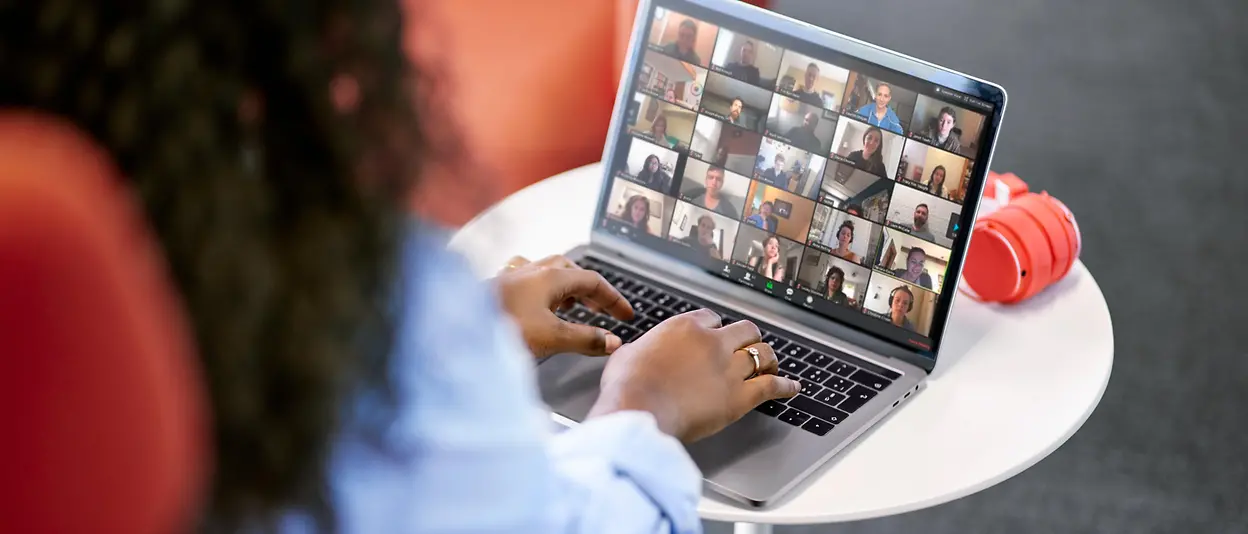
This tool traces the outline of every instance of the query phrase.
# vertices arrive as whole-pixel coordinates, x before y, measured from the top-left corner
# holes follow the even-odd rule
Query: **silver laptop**
[[[638,318],[625,324],[581,307],[561,312],[564,319],[606,327],[629,342],[669,316],[702,307],[713,308],[728,322],[745,319],[756,322],[780,358],[780,372],[803,381],[802,394],[784,402],[768,401],[721,433],[688,447],[711,489],[753,507],[773,504],[922,388],[939,355],[982,188],[1007,99],[999,86],[732,0],[642,0],[604,153],[605,175],[590,243],[568,253],[578,263],[601,272],[632,301]],[[583,419],[596,399],[604,360],[559,354],[538,366],[541,393],[558,420],[570,426]]]

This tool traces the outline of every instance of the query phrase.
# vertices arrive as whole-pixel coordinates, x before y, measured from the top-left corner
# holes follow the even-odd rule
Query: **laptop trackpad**
[[[583,421],[598,397],[600,380],[608,358],[596,358],[570,354],[552,356],[538,366],[538,380],[542,399],[554,412],[578,422]],[[792,432],[793,427],[754,411],[717,434],[688,446],[688,450],[701,470],[709,477],[746,457],[776,445]]]

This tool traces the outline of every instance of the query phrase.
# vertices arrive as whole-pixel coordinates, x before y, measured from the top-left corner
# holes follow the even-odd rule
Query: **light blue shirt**
[[[872,102],[865,105],[857,111],[860,114],[866,116],[868,124],[899,134],[904,134],[903,130],[898,117],[891,107],[886,107],[887,112],[882,120],[877,119],[875,112],[876,104]]]
[[[698,533],[702,527],[696,509],[701,493],[701,475],[679,441],[659,431],[650,413],[622,412],[592,420],[558,434],[536,391],[534,361],[513,325],[500,310],[491,289],[473,276],[465,260],[445,250],[446,236],[423,222],[406,243],[400,321],[392,368],[399,409],[387,442],[399,454],[388,456],[368,445],[363,436],[347,432],[337,441],[330,468],[331,498],[343,533]],[[294,515],[285,524],[287,533],[304,531]],[[354,409],[367,410],[367,402],[360,401]]]

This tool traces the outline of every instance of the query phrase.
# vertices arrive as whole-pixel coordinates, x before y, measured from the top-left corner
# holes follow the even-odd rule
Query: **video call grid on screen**
[[[688,137],[672,136],[669,122],[668,137],[676,137],[663,143],[679,156],[678,170],[693,160],[726,167],[729,171],[748,176],[772,164],[762,161],[766,143],[774,137],[788,137],[774,135],[764,136],[777,93],[768,91],[769,105],[763,110],[761,92],[748,97],[754,105],[743,105],[738,124],[747,124],[751,131],[759,133],[759,149],[747,171],[746,163],[751,161],[748,151],[751,139],[746,139],[745,146],[730,146],[714,136],[708,123],[707,135],[699,137],[703,131],[695,126],[702,121],[717,121],[720,125],[719,138],[726,131],[732,131],[736,140],[746,131],[741,127],[726,123],[732,104],[730,99],[740,98],[743,102],[748,98],[744,95],[726,96],[735,85],[743,94],[762,87],[781,91],[780,87],[771,87],[764,74],[770,71],[770,62],[774,62],[775,54],[768,57],[768,53],[778,53],[782,64],[790,54],[799,60],[803,57],[816,58],[794,51],[788,50],[751,36],[750,32],[733,28],[725,28],[656,6],[655,16],[650,23],[649,53],[662,53],[688,64],[710,70],[706,74],[707,85],[716,84],[716,92],[709,94],[705,85],[697,107],[698,113],[689,120],[687,116],[678,116],[676,132],[680,134],[688,131]],[[751,225],[746,219],[755,214],[752,220],[759,221],[758,204],[763,197],[758,192],[771,190],[796,195],[795,202],[785,202],[779,198],[773,198],[777,205],[783,204],[785,213],[792,214],[796,200],[818,199],[818,208],[836,206],[831,211],[844,213],[851,217],[857,217],[871,229],[870,251],[858,260],[865,263],[851,263],[867,270],[869,277],[888,277],[881,268],[873,265],[883,245],[884,231],[898,225],[894,217],[882,216],[881,210],[888,212],[892,193],[873,192],[864,199],[871,201],[870,205],[858,206],[842,196],[830,196],[829,191],[822,187],[824,178],[834,173],[833,168],[849,164],[844,156],[837,155],[838,134],[834,132],[832,145],[821,154],[816,151],[806,151],[810,159],[820,158],[824,160],[816,176],[807,178],[800,185],[791,180],[779,187],[774,184],[763,185],[746,177],[751,184],[742,215],[738,219],[723,220],[724,215],[711,212],[690,203],[676,200],[680,195],[681,179],[670,172],[668,187],[664,194],[671,197],[666,209],[673,213],[671,219],[665,220],[667,239],[712,250],[717,260],[728,262],[739,237],[738,228],[745,228]],[[880,151],[887,167],[880,173],[892,182],[896,174],[910,169],[899,169],[896,163],[889,165],[895,155],[899,161],[905,142],[916,142],[936,147],[931,138],[917,131],[919,125],[925,125],[931,134],[930,124],[940,124],[932,121],[933,112],[938,120],[942,114],[941,108],[951,107],[954,111],[956,126],[945,139],[948,146],[960,145],[955,152],[971,159],[973,154],[965,152],[977,150],[981,143],[979,139],[965,140],[972,132],[982,135],[983,128],[991,109],[985,109],[982,113],[970,111],[949,101],[950,98],[966,98],[965,95],[945,89],[938,99],[927,93],[933,91],[940,93],[942,89],[928,82],[909,77],[834,51],[829,51],[815,60],[819,71],[817,79],[822,78],[826,71],[836,73],[838,69],[845,71],[844,97],[838,100],[842,107],[838,111],[835,105],[825,108],[813,137],[822,141],[819,135],[820,129],[835,124],[837,131],[842,131],[841,124],[850,119],[832,111],[851,112],[844,105],[850,98],[857,80],[866,80],[871,87],[871,81],[882,81],[893,87],[900,87],[901,115],[897,118],[906,125],[898,136],[904,140],[900,148],[886,130]],[[681,227],[681,232],[689,232],[684,239],[673,233],[681,223],[674,218],[676,214],[692,215],[703,213],[715,221],[715,243],[709,247],[699,245],[695,228]],[[749,74],[741,75],[738,70],[725,68],[731,62],[744,63],[749,51],[743,54],[741,48],[747,40],[756,45],[754,61],[760,67],[758,84],[752,83],[753,76]],[[670,94],[659,95],[656,91],[643,91],[647,96],[674,107],[684,107],[683,111],[690,111],[683,93],[677,86]],[[963,177],[947,171],[945,192],[960,185],[964,189]],[[789,221],[787,226],[790,235],[794,228],[802,228],[810,234],[817,214],[812,214],[807,224]],[[930,327],[933,306],[927,306],[927,314],[921,335],[926,336],[926,329]],[[775,75],[774,83],[778,85],[785,77],[787,68],[779,67]],[[811,243],[802,257],[811,254],[826,254],[814,249],[822,243]],[[862,309],[864,314],[883,318],[864,305]],[[786,272],[787,282],[791,284],[796,281],[796,274]],[[634,134],[641,137],[654,136],[652,132],[639,131]],[[904,343],[906,338],[890,334],[885,336]],[[888,108],[896,113],[898,107],[890,101]],[[797,94],[786,89],[784,99]],[[699,144],[702,150],[691,150],[692,144]],[[658,173],[660,186],[654,189],[662,189],[662,173]],[[895,183],[894,187],[906,187],[913,191],[920,190]],[[974,160],[967,159],[968,168],[973,168]],[[946,199],[948,195],[937,198],[928,194],[935,201]],[[646,79],[638,73],[636,84]],[[802,82],[795,82],[795,88],[801,89],[804,76]],[[790,114],[787,124],[793,124],[794,117]],[[839,73],[829,77],[839,81]],[[721,45],[719,37],[723,37],[727,44]],[[715,34],[715,38],[706,38],[707,33]],[[815,83],[815,89],[821,89],[821,83]],[[689,28],[695,29],[690,40]],[[934,104],[940,104],[936,111],[932,111]],[[628,160],[637,159],[630,152]],[[803,204],[801,211],[807,211],[807,205]],[[885,219],[885,224],[880,224],[879,218]],[[971,176],[968,169],[963,176]],[[838,262],[846,261],[832,256]],[[907,92],[916,94],[913,99]],[[832,65],[825,70],[822,65]],[[853,211],[850,216],[845,210]],[[809,172],[810,167],[802,167]],[[817,208],[808,211],[818,212]]]

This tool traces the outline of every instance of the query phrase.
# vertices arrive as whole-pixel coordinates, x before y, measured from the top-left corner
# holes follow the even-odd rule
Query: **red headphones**
[[[1073,215],[1065,205],[1045,192],[1030,194],[1026,184],[1013,173],[999,174],[989,171],[979,218],[975,224],[963,272],[964,288],[971,296],[984,301],[1013,304],[1031,297],[1067,275],[1081,251],[1081,233]]]

